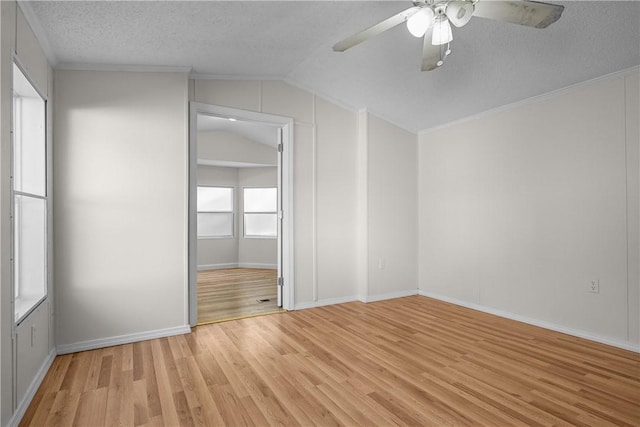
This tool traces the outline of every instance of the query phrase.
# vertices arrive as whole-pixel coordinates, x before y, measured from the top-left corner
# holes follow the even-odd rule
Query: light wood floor
[[[190,334],[57,357],[20,425],[24,426],[177,425],[239,426],[244,425],[320,425],[379,426],[400,425],[427,426],[466,425],[506,426],[511,425],[545,425],[640,426],[640,355],[418,296],[366,304],[357,302],[200,326]]]
[[[222,320],[278,311],[277,300],[277,270],[271,269],[259,269],[236,268],[230,269],[199,271],[197,279],[197,296],[198,324],[209,323]],[[258,302],[266,299],[270,301]]]

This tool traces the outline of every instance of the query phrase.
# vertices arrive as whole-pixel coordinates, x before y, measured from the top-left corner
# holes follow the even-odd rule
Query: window
[[[225,187],[217,187],[197,186],[197,232],[198,238],[228,238],[234,236],[234,218],[233,207],[234,203],[233,188]]]
[[[46,131],[46,102],[15,63],[13,69],[13,138],[12,142],[13,154],[12,164],[13,216],[13,271],[14,293],[14,321],[19,322],[29,314],[47,295],[47,178]]]
[[[277,237],[277,188],[244,188],[244,237]]]

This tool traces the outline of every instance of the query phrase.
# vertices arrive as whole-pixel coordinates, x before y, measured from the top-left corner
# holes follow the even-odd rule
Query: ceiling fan
[[[474,16],[528,26],[538,28],[545,28],[559,19],[565,6],[526,0],[418,0],[412,2],[413,6],[341,41],[333,46],[333,51],[342,52],[390,29],[405,22],[410,33],[416,37],[424,37],[423,48],[422,71],[431,71],[443,65],[446,58],[451,52],[450,44],[453,39],[451,24],[457,27],[462,27]]]

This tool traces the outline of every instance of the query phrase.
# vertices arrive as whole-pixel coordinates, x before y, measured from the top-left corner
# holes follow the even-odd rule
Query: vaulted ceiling
[[[25,3],[23,9],[55,67],[130,65],[148,67],[190,67],[193,74],[239,79],[281,79],[354,109],[364,108],[408,130],[416,131],[431,128],[640,64],[640,1],[580,1],[552,2],[566,7],[559,21],[542,30],[475,17],[463,28],[454,28],[453,52],[443,67],[431,72],[420,72],[422,41],[411,36],[403,24],[343,53],[332,52],[332,46],[342,39],[411,6],[410,1],[197,1],[144,1],[138,2],[47,1]]]

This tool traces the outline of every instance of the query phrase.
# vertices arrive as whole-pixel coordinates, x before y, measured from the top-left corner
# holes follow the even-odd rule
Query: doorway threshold
[[[224,318],[213,320],[209,320],[197,323],[196,327],[197,326],[201,326],[211,324],[219,323],[236,320],[264,316],[276,314],[283,313],[287,312],[289,310],[281,309],[270,311],[269,312],[255,313],[247,315],[238,316],[234,317]]]

